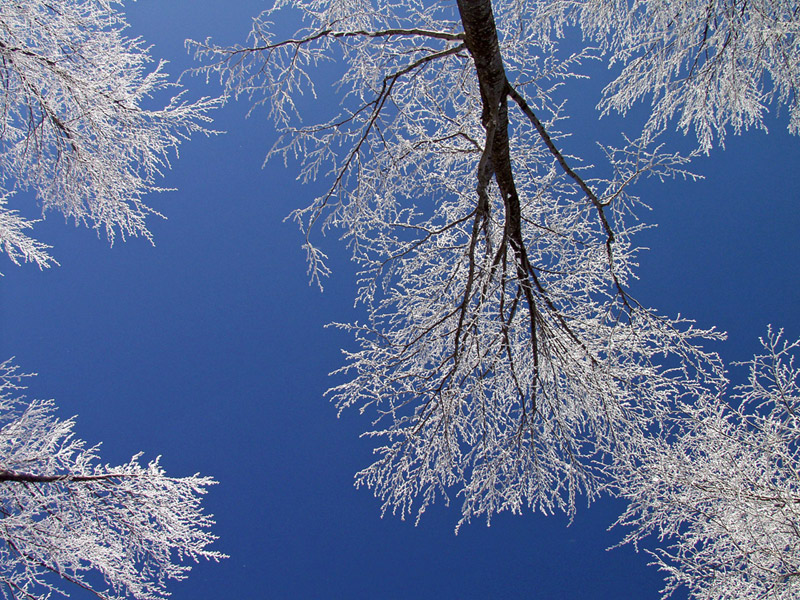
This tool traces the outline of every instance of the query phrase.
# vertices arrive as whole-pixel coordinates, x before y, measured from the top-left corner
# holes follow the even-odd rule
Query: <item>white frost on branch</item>
[[[605,112],[613,110],[624,113],[640,100],[649,99],[651,104],[647,130],[650,137],[664,130],[674,119],[681,130],[694,132],[703,151],[708,153],[714,146],[723,144],[728,128],[738,133],[751,127],[765,129],[764,118],[771,107],[788,112],[788,130],[796,135],[800,130],[800,17],[796,0],[689,0],[652,2],[639,0],[580,0],[576,2],[557,2],[565,7],[563,12],[568,22],[578,24],[586,37],[599,44],[608,53],[610,66],[621,65],[621,70],[606,87],[600,106]]]
[[[763,598],[790,600],[800,597],[800,414],[800,369],[794,364],[800,342],[788,343],[780,333],[769,332],[761,341],[764,352],[743,365],[749,369],[748,382],[738,387],[726,402],[718,396],[702,397],[696,403],[686,404],[672,418],[672,428],[656,438],[632,464],[621,465],[619,481],[620,495],[631,503],[618,523],[631,529],[624,541],[648,547],[654,533],[662,544],[650,553],[667,577],[665,596],[683,585],[698,600],[733,600]]]
[[[204,126],[209,120],[206,114],[216,103],[210,99],[188,102],[163,71],[164,62],[153,65],[147,48],[140,39],[125,37],[126,22],[118,10],[119,2],[103,0],[27,0],[23,2],[0,1],[0,187],[10,190],[31,190],[45,213],[52,210],[104,233],[112,243],[116,236],[150,236],[146,222],[148,215],[157,214],[142,201],[145,194],[161,190],[155,183],[169,165],[170,156],[191,133],[207,131]],[[0,244],[13,260],[31,260],[41,267],[55,262],[43,253],[44,245],[17,237],[20,227],[0,230]]]
[[[18,211],[7,208],[8,198],[12,194],[8,193],[0,197],[0,251],[4,252],[15,264],[19,265],[23,262],[33,262],[41,269],[49,267],[53,264],[58,264],[48,253],[49,246],[41,243],[28,236],[25,230],[32,228],[34,223],[21,216]]]
[[[209,530],[214,520],[202,511],[200,500],[214,480],[196,475],[180,478],[168,477],[157,459],[143,466],[138,455],[119,467],[99,463],[98,446],[89,447],[73,433],[74,421],[57,419],[53,401],[28,400],[22,395],[24,375],[9,361],[0,364],[0,592],[6,599],[27,600],[51,598],[51,594],[67,596],[74,586],[92,591],[99,599],[116,600],[133,597],[142,600],[155,600],[167,597],[166,581],[184,579],[190,568],[186,560],[221,559],[224,555],[207,547],[217,538]]]

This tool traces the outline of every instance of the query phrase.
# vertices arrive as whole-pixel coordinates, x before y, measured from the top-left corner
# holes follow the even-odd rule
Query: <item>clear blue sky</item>
[[[23,369],[41,373],[31,384],[31,397],[55,397],[62,416],[78,415],[77,433],[91,443],[103,441],[103,459],[116,464],[143,450],[147,459],[161,453],[168,472],[181,476],[199,471],[219,479],[206,504],[217,517],[218,548],[232,556],[221,564],[199,564],[186,582],[173,585],[174,600],[290,598],[417,598],[656,599],[661,576],[630,548],[605,551],[621,534],[606,530],[620,507],[609,500],[580,511],[571,527],[563,516],[499,516],[489,529],[479,521],[453,535],[459,507],[434,506],[418,527],[391,517],[380,518],[378,502],[366,491],[352,488],[352,475],[371,460],[371,444],[358,438],[368,421],[352,412],[337,420],[334,409],[322,397],[349,338],[322,325],[360,317],[352,307],[353,273],[342,248],[331,235],[326,244],[336,271],[322,295],[307,283],[300,235],[283,217],[310,195],[296,184],[294,171],[278,163],[259,168],[274,136],[259,112],[245,122],[242,102],[218,110],[216,127],[228,134],[186,143],[163,184],[179,190],[148,199],[169,220],[151,222],[157,246],[136,239],[110,247],[90,230],[68,226],[55,214],[39,227],[39,238],[53,245],[61,267],[44,272],[3,262],[0,284],[0,355],[15,356]],[[639,189],[654,209],[643,218],[660,225],[639,238],[651,250],[642,256],[635,296],[669,314],[681,313],[729,332],[731,341],[719,349],[728,360],[747,359],[768,323],[785,327],[790,338],[800,336],[800,235],[800,140],[788,136],[779,115],[767,135],[756,131],[728,141],[728,148],[695,165],[708,179],[699,183],[646,184]],[[127,6],[132,35],[142,35],[176,75],[191,64],[182,45],[185,38],[243,42],[250,21],[266,4],[253,0],[140,0]],[[187,81],[192,97],[218,92],[195,78]]]

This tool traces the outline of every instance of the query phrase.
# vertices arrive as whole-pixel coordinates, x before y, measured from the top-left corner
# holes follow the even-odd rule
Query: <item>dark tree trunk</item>
[[[530,310],[531,334],[534,347],[534,362],[538,359],[536,355],[536,309],[531,277],[535,277],[527,256],[522,234],[520,202],[514,180],[509,145],[508,97],[510,88],[505,73],[492,7],[490,0],[457,0],[458,7],[465,33],[465,42],[474,62],[480,87],[482,102],[482,121],[487,132],[485,155],[491,159],[491,173],[478,173],[479,185],[493,175],[503,198],[505,215],[504,241],[512,248],[517,266],[517,274]]]
[[[114,474],[112,473],[100,475],[40,475],[4,469],[0,469],[0,482],[31,483],[73,482],[84,482],[99,481],[111,479],[117,479],[132,476],[125,474]]]

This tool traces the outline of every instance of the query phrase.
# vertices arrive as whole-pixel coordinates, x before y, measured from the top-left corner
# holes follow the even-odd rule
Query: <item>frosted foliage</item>
[[[726,381],[719,357],[703,350],[705,341],[723,336],[641,305],[630,295],[638,255],[634,240],[644,204],[634,193],[640,178],[694,177],[686,165],[693,156],[723,142],[726,131],[760,126],[768,106],[787,109],[790,130],[797,132],[797,2],[768,1],[460,0],[453,2],[282,1],[256,18],[246,46],[221,47],[209,40],[189,43],[203,64],[196,71],[221,80],[228,98],[243,97],[274,121],[278,136],[267,157],[298,165],[299,179],[318,195],[291,215],[304,233],[311,281],[321,286],[330,272],[317,234],[338,231],[360,269],[356,301],[367,312],[364,322],[336,324],[357,339],[329,395],[341,411],[353,407],[372,418],[366,436],[375,441],[376,460],[356,475],[356,485],[372,488],[384,511],[418,519],[436,499],[461,503],[461,524],[504,511],[574,511],[578,497],[612,491],[632,501],[621,522],[632,526],[631,543],[654,531],[675,542],[654,554],[668,576],[668,592],[685,583],[698,598],[797,597],[796,533],[797,479],[793,412],[783,400],[795,396],[793,368],[766,369],[786,357],[775,336],[767,341],[768,356],[754,359],[752,380],[730,409],[719,398]],[[585,131],[568,120],[570,80],[581,77],[586,60],[605,60],[610,69],[598,107],[624,112],[643,99],[652,103],[640,133],[602,142],[598,165],[566,152],[566,144],[590,155]],[[658,144],[659,135],[671,124],[697,135],[698,148],[686,156]],[[271,21],[282,10],[301,16],[291,38],[275,38]],[[339,104],[313,101],[329,87],[338,94]],[[586,47],[576,46],[574,33],[581,33]]]
[[[98,447],[89,447],[73,435],[74,421],[57,419],[52,401],[26,400],[21,394],[23,377],[18,368],[8,361],[0,365],[0,544],[0,593],[8,599],[39,599],[68,595],[71,588],[84,588],[105,599],[158,599],[167,597],[165,586],[168,579],[183,579],[190,568],[186,560],[219,559],[224,555],[207,548],[216,538],[209,532],[211,517],[201,511],[200,500],[214,480],[197,475],[177,479],[166,476],[157,459],[145,465],[137,454],[125,465],[113,467],[99,463]]]
[[[230,97],[244,96],[273,119],[279,134],[268,158],[299,162],[299,179],[322,193],[291,215],[305,233],[310,277],[320,286],[329,272],[324,251],[316,245],[316,233],[338,230],[361,270],[356,300],[367,308],[367,322],[336,325],[354,334],[359,347],[345,353],[347,362],[329,395],[340,409],[355,407],[372,417],[377,459],[356,476],[357,485],[371,487],[388,512],[419,517],[436,498],[460,502],[463,522],[508,510],[573,511],[578,494],[592,498],[604,484],[601,466],[607,456],[637,454],[645,432],[659,422],[677,399],[702,393],[719,375],[718,360],[697,347],[697,342],[718,335],[640,306],[627,291],[637,256],[631,236],[642,227],[633,213],[641,205],[631,188],[640,177],[689,177],[686,158],[637,137],[604,147],[607,163],[594,168],[560,151],[566,114],[554,98],[561,83],[577,74],[591,51],[557,54],[557,37],[537,13],[515,2],[420,3],[280,2],[280,8],[298,10],[304,26],[288,39],[276,39],[271,32],[272,10],[257,17],[246,46],[220,47],[209,41],[192,43],[207,76],[219,76]],[[459,10],[494,9],[500,53],[480,44],[493,35],[469,37]],[[317,89],[334,82],[342,105],[309,104]],[[490,22],[471,18],[472,26]]]
[[[584,0],[564,12],[575,15],[585,35],[602,44],[610,56],[611,65],[622,65],[621,73],[607,86],[601,107],[626,112],[638,100],[649,97],[652,103],[648,129],[651,135],[665,128],[673,117],[684,131],[694,131],[703,150],[707,152],[718,142],[723,142],[728,127],[738,132],[749,127],[763,127],[763,119],[770,106],[786,109],[790,131],[796,134],[800,129],[800,14],[796,0],[670,0],[648,1]]]
[[[656,564],[667,573],[667,592],[684,585],[699,600],[735,600],[746,598],[794,599],[800,596],[800,435],[800,372],[794,362],[800,342],[788,343],[772,331],[762,341],[764,352],[749,362],[749,381],[737,388],[727,404],[716,397],[703,397],[696,405],[687,405],[675,420],[677,429],[668,433],[669,442],[655,440],[632,469],[626,469],[620,485],[631,504],[619,522],[633,528],[626,540],[635,543],[653,533],[659,535],[663,547],[652,553]]]
[[[159,189],[154,183],[169,162],[169,157],[189,134],[200,131],[213,102],[205,99],[186,103],[162,70],[163,64],[154,65],[142,40],[125,37],[126,24],[116,8],[120,3],[103,0],[16,1],[2,0],[0,6],[0,192],[4,195],[0,215],[0,244],[14,262],[31,261],[43,268],[54,263],[45,246],[30,239],[28,231],[30,224],[5,206],[10,189],[32,190],[45,213],[52,210],[104,233],[112,241],[118,236],[149,236],[146,220],[154,212],[141,200],[145,194]]]
[[[33,228],[33,222],[22,217],[18,211],[7,208],[9,193],[0,198],[0,251],[4,252],[15,264],[19,265],[23,262],[34,262],[41,268],[48,267],[55,262],[48,252],[48,246],[37,241],[28,236],[25,230]]]

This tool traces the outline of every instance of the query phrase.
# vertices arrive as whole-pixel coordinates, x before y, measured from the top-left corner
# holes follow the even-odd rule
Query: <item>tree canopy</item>
[[[153,61],[143,40],[125,34],[126,23],[115,2],[106,0],[67,0],[54,3],[41,0],[1,3],[0,8],[0,93],[3,125],[0,136],[0,245],[13,262],[33,262],[43,269],[55,262],[46,245],[27,235],[34,223],[9,206],[17,190],[32,190],[44,213],[54,211],[104,233],[112,243],[116,236],[149,236],[146,217],[159,214],[144,203],[143,195],[160,190],[156,182],[182,141],[203,130],[215,101],[206,98],[189,103],[164,72],[164,62],[149,68]]]
[[[164,73],[163,62],[149,69],[152,60],[143,41],[125,35],[126,24],[116,2],[102,0],[0,2],[0,248],[14,263],[33,262],[41,269],[56,263],[47,245],[28,236],[35,222],[9,206],[16,192],[30,190],[45,212],[54,210],[109,237],[150,236],[145,219],[156,212],[143,203],[143,195],[159,190],[156,181],[181,142],[203,129],[215,100],[185,101]],[[183,579],[189,569],[184,560],[219,559],[225,555],[207,548],[217,538],[208,531],[213,522],[201,509],[200,500],[214,480],[197,475],[181,478],[167,477],[157,458],[143,466],[138,455],[119,468],[99,463],[98,447],[89,447],[72,433],[74,421],[55,418],[53,401],[27,400],[20,393],[24,376],[12,362],[0,363],[0,588],[4,598],[49,598],[54,593],[66,596],[77,586],[101,598],[165,598],[167,579]]]
[[[224,554],[207,548],[216,538],[209,530],[214,520],[202,511],[200,500],[214,480],[197,475],[181,478],[167,477],[157,458],[144,466],[137,454],[128,463],[116,467],[99,463],[99,447],[89,447],[73,433],[74,420],[57,419],[53,401],[28,400],[22,395],[24,375],[10,360],[0,364],[0,540],[0,588],[5,598],[47,598],[54,592],[68,597],[69,587],[76,586],[107,600],[135,597],[145,600],[166,598],[168,579],[183,579],[191,568],[180,561],[223,558]]]
[[[795,1],[460,0],[447,3],[281,0],[257,17],[246,45],[188,42],[205,77],[219,77],[227,100],[244,97],[273,120],[278,136],[267,157],[298,165],[298,179],[321,191],[291,214],[303,233],[310,280],[321,287],[331,272],[320,235],[337,230],[359,270],[356,301],[366,313],[366,321],[334,324],[356,338],[329,396],[341,411],[354,408],[371,416],[376,459],[355,477],[380,498],[383,511],[418,520],[436,499],[460,504],[459,526],[506,511],[574,512],[579,499],[610,493],[630,503],[619,520],[625,543],[648,544],[652,533],[664,542],[652,554],[667,576],[667,593],[684,585],[696,598],[795,597],[798,584],[797,443],[794,425],[798,375],[790,357],[797,346],[771,330],[763,341],[764,352],[749,363],[750,379],[731,394],[725,364],[709,346],[725,334],[637,302],[634,292],[642,211],[648,204],[636,191],[641,179],[693,178],[691,159],[723,146],[728,133],[763,128],[767,110],[784,111],[792,134],[798,132],[798,7]],[[13,262],[54,263],[47,246],[27,236],[32,222],[8,207],[17,190],[31,189],[42,206],[105,233],[110,238],[149,234],[145,218],[156,213],[142,202],[183,139],[204,129],[213,100],[183,101],[158,65],[151,70],[143,41],[126,37],[117,4],[101,0],[64,0],[0,5],[0,55],[3,59],[4,127],[0,132],[0,243]],[[162,597],[164,580],[185,574],[171,557],[220,558],[197,500],[212,480],[200,477],[168,479],[157,463],[97,467],[95,451],[70,437],[72,422],[53,419],[51,404],[17,399],[18,373],[6,362],[8,451],[0,468],[0,487],[13,496],[4,511],[6,594],[27,598],[52,588],[47,572],[88,588],[87,570],[106,579],[108,597]],[[609,68],[597,101],[598,115],[630,115],[630,131],[595,145],[570,118],[569,83],[586,76],[596,61]],[[307,99],[333,79],[340,104],[308,107]],[[272,24],[285,10],[298,18],[297,31],[286,38]],[[667,146],[664,133],[676,128],[692,139],[689,150]],[[36,457],[13,462],[23,425]],[[51,543],[66,536],[75,547]],[[85,514],[105,526],[92,528]],[[130,503],[141,495],[153,503]]]
[[[330,273],[315,233],[338,228],[361,272],[356,300],[367,308],[368,322],[337,324],[354,334],[360,349],[346,352],[345,382],[329,390],[339,409],[354,407],[373,416],[377,460],[356,476],[383,501],[383,510],[419,517],[436,498],[459,498],[463,523],[503,511],[574,509],[576,498],[609,491],[634,500],[622,522],[638,526],[627,540],[635,542],[654,529],[679,541],[659,559],[674,584],[685,583],[700,597],[741,598],[742,589],[725,577],[747,562],[748,593],[793,594],[796,569],[789,564],[763,569],[754,557],[763,539],[752,535],[722,567],[710,557],[701,577],[695,558],[736,542],[738,532],[697,533],[688,514],[660,512],[666,488],[640,474],[669,464],[666,453],[702,453],[713,435],[691,433],[713,413],[730,427],[731,442],[718,451],[736,455],[750,433],[749,400],[724,408],[725,368],[706,343],[723,335],[639,304],[632,294],[642,202],[633,192],[643,177],[692,177],[689,160],[724,144],[727,132],[761,127],[770,106],[787,111],[790,131],[797,133],[798,9],[795,2],[535,2],[465,0],[454,3],[378,3],[344,0],[280,2],[256,18],[247,45],[225,47],[206,41],[191,44],[204,64],[198,71],[219,76],[229,98],[245,96],[272,118],[280,136],[267,157],[299,161],[300,180],[324,182],[324,192],[292,215],[304,233],[311,279],[320,285]],[[564,149],[565,137],[582,132],[570,128],[568,99],[560,96],[563,82],[584,76],[582,65],[593,59],[607,63],[610,76],[597,102],[600,113],[625,113],[647,99],[651,108],[637,132],[601,142],[605,164],[591,165],[591,148],[582,156]],[[324,62],[336,61],[341,112],[322,119],[301,109],[301,94],[314,94]],[[661,144],[660,136],[673,126],[697,138],[694,152],[677,153]],[[297,12],[303,24],[290,38],[275,37],[271,21],[283,9]],[[796,518],[786,515],[772,524],[796,539]],[[677,475],[671,485],[680,492],[693,481]],[[776,555],[792,551],[776,541]],[[708,502],[724,502],[717,489]]]

